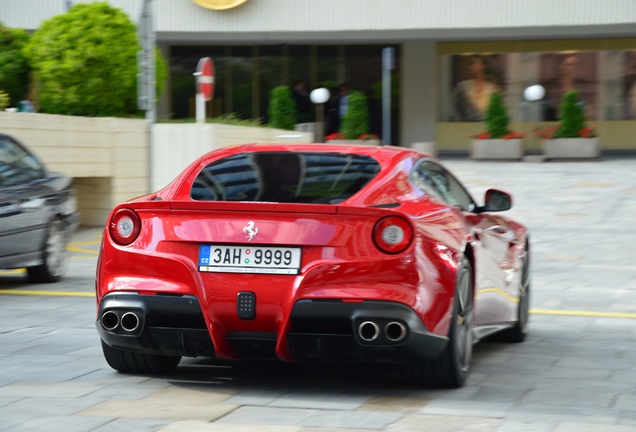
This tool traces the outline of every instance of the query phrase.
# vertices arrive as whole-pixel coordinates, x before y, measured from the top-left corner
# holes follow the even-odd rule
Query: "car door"
[[[475,324],[482,325],[513,321],[516,316],[517,293],[511,283],[514,275],[513,265],[514,257],[515,234],[508,226],[505,219],[491,213],[469,214],[468,219],[474,227],[474,236],[478,243],[479,271],[476,284],[477,294]]]
[[[51,189],[47,184],[46,170],[38,160],[22,146],[10,137],[0,134],[0,259],[5,267],[10,266],[15,262],[21,266],[29,264],[23,260],[30,255],[35,256],[41,249],[46,226],[50,217],[46,201]]]
[[[445,202],[462,210],[466,220],[470,225],[476,240],[475,257],[475,324],[480,325],[491,323],[503,322],[511,320],[511,303],[515,294],[508,292],[509,288],[506,284],[506,271],[510,265],[508,255],[513,234],[502,218],[486,213],[477,213],[478,206],[464,187],[453,175],[441,165],[431,159],[425,159],[418,162],[415,168],[418,177],[424,184],[419,187],[428,193],[432,193]]]

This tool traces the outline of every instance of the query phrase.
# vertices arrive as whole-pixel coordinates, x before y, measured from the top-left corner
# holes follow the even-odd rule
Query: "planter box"
[[[415,142],[417,143],[412,143],[410,147],[416,150],[433,155],[437,154],[436,153],[436,147],[435,142]]]
[[[570,138],[548,139],[543,141],[543,153],[546,159],[598,159],[600,155],[599,137],[593,138]]]
[[[324,132],[324,123],[310,122],[304,123],[299,123],[295,125],[295,131],[311,133],[314,137],[309,141],[313,143],[318,143],[323,142],[324,138],[323,134]]]
[[[518,161],[523,159],[524,155],[524,145],[522,139],[480,139],[478,140],[472,140],[471,147],[471,158],[478,160],[516,160]]]
[[[376,145],[374,146],[380,145],[380,140],[349,140],[343,139],[345,140],[326,140],[326,143],[333,144],[359,145]]]

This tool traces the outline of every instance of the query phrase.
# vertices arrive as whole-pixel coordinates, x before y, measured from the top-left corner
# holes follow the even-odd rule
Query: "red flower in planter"
[[[325,140],[345,140],[347,139],[345,135],[341,132],[337,132],[330,134],[325,137]],[[360,140],[375,140],[379,138],[380,137],[376,134],[362,134],[357,138]]]
[[[596,131],[596,126],[588,126],[578,131],[579,135],[584,138],[596,137],[597,136]]]
[[[489,133],[487,132],[481,132],[481,133],[474,135],[470,135],[469,138],[474,139],[489,139],[493,136]]]
[[[558,133],[560,126],[555,126],[551,127],[545,128],[535,131],[534,134],[538,139],[553,139],[558,137]],[[577,132],[580,138],[588,138],[597,137],[596,126],[588,126],[578,131]]]
[[[325,137],[325,140],[342,140],[346,139],[344,134],[340,132],[337,132],[330,134]]]
[[[501,139],[507,140],[512,139],[518,139],[523,138],[525,137],[525,133],[518,132],[514,131],[510,131],[509,133],[501,137]],[[496,139],[496,138],[486,131],[485,131],[475,135],[470,135],[469,138],[474,139]]]
[[[502,137],[502,139],[506,140],[511,139],[519,139],[524,138],[526,134],[524,133],[514,131],[510,131],[509,133]]]
[[[363,140],[374,140],[378,139],[378,135],[376,134],[363,134],[359,136],[358,139]]]

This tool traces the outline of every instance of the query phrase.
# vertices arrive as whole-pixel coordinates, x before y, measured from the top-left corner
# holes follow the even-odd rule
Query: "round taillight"
[[[390,216],[382,219],[375,225],[373,233],[373,238],[376,245],[380,250],[386,253],[395,254],[403,252],[411,244],[413,233],[410,223],[400,217]]]
[[[117,210],[111,218],[109,226],[109,233],[115,242],[121,245],[128,245],[135,241],[139,234],[141,227],[141,223],[137,214],[132,210],[126,208]]]

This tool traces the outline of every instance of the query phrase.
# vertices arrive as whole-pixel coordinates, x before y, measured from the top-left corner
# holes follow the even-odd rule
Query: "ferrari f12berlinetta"
[[[465,383],[474,342],[497,332],[506,339],[519,342],[525,339],[528,319],[530,280],[529,237],[523,225],[497,213],[510,209],[511,195],[495,189],[488,189],[480,205],[436,157],[403,147],[310,145],[244,145],[212,151],[195,161],[164,189],[116,206],[112,211],[104,233],[97,271],[97,325],[107,363],[120,372],[157,373],[174,369],[183,356],[203,356],[235,360],[276,358],[287,362],[384,363],[400,365],[405,377],[418,385],[457,387]]]

